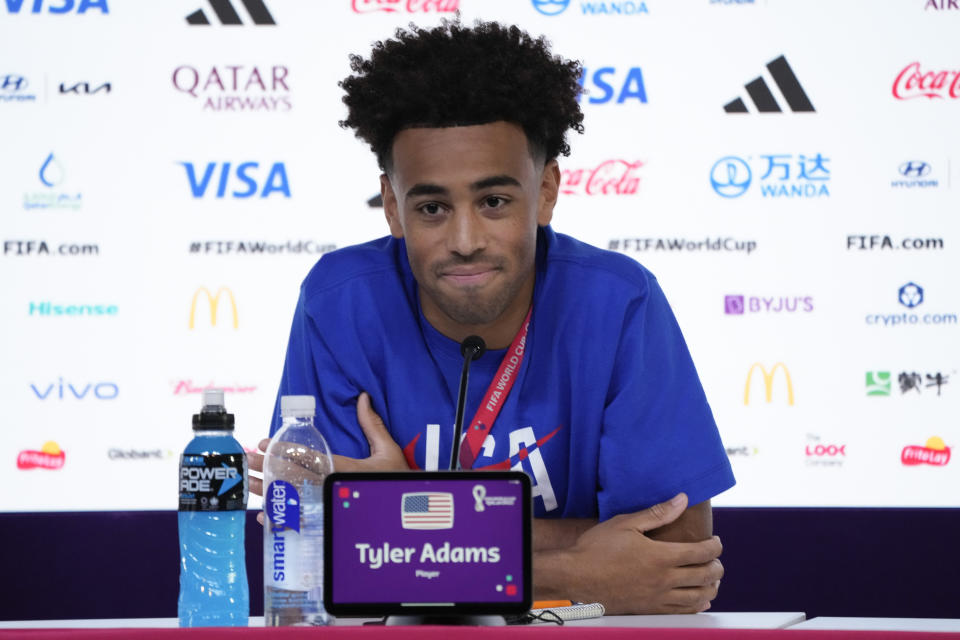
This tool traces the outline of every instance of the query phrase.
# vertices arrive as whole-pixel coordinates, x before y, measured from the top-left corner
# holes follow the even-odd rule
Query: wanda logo
[[[599,195],[632,195],[637,193],[640,182],[640,177],[637,173],[643,165],[642,161],[629,162],[621,159],[611,159],[603,162],[594,168],[585,169],[563,170],[560,189],[563,194],[592,196]]]
[[[948,98],[955,99],[960,98],[960,70],[924,71],[919,62],[913,62],[905,67],[897,76],[892,88],[892,93],[895,98],[902,100],[924,97],[931,99],[940,98]]]
[[[417,13],[438,12],[456,12],[459,8],[459,0],[351,0],[353,12],[358,13],[386,12],[390,13],[399,12]]]

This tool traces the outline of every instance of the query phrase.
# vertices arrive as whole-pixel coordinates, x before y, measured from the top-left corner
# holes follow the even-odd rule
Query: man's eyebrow
[[[418,183],[411,187],[406,193],[406,198],[409,198],[424,195],[448,195],[449,193],[448,189],[439,185],[424,183]]]
[[[522,187],[521,183],[516,179],[511,176],[504,174],[485,178],[471,184],[471,190],[476,191],[482,190],[490,187],[505,186],[511,186]]]

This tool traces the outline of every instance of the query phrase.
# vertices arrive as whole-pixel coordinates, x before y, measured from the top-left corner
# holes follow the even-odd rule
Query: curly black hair
[[[458,17],[429,30],[411,24],[408,29],[398,28],[394,39],[375,42],[369,61],[358,55],[350,55],[352,74],[338,84],[347,92],[342,101],[348,106],[348,117],[338,123],[344,128],[354,128],[357,137],[369,143],[383,171],[390,170],[392,142],[397,133],[404,128],[466,126],[502,121],[514,122],[524,130],[533,155],[545,161],[570,152],[566,139],[567,128],[583,133],[583,116],[579,104],[581,64],[550,53],[550,44],[544,37],[534,38],[518,27],[477,21],[472,28],[463,26]]]

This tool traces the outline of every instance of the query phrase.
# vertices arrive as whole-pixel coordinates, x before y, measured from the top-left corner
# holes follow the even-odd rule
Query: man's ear
[[[545,226],[549,224],[552,219],[553,211],[558,197],[561,174],[556,159],[551,159],[545,166],[542,174],[538,205],[537,220],[538,226]]]
[[[387,174],[381,174],[380,178],[381,190],[381,195],[383,203],[384,213],[392,236],[399,239],[403,237],[403,230],[400,222],[397,201],[392,187]]]

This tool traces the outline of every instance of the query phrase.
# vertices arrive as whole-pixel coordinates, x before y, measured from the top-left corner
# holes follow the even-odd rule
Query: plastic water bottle
[[[323,481],[334,468],[326,442],[314,425],[315,401],[314,396],[282,396],[281,401],[282,425],[265,452],[264,467],[264,613],[266,626],[307,625],[327,625],[331,620],[323,605]]]
[[[221,626],[247,626],[249,622],[249,594],[245,559],[244,534],[248,487],[247,464],[243,448],[233,437],[234,415],[225,411],[223,390],[204,390],[201,412],[193,416],[194,437],[183,452],[180,464],[179,532],[180,552],[180,588],[178,606],[180,627]]]

